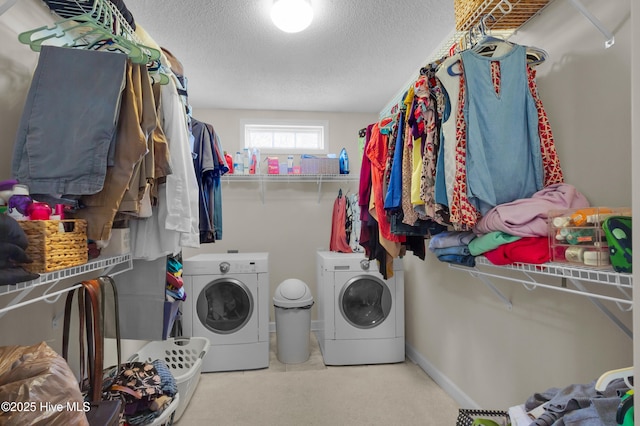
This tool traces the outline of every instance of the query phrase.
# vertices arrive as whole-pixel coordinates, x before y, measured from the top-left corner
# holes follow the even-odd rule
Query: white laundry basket
[[[130,357],[128,361],[135,361],[152,362],[157,359],[164,360],[174,377],[178,386],[179,402],[173,420],[174,422],[179,420],[187,406],[199,381],[202,368],[202,361],[209,349],[209,339],[202,337],[196,337],[186,338],[178,337],[160,341],[151,341]]]

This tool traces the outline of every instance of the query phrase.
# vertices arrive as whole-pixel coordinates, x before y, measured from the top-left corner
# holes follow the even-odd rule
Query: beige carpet
[[[308,361],[298,364],[282,364],[277,360],[275,334],[271,333],[271,355],[269,368],[239,372],[203,373],[191,401],[177,425],[182,426],[197,425],[236,426],[248,425],[273,426],[330,425],[411,425],[438,426],[455,425],[459,407],[422,369],[408,360],[403,363],[357,366],[324,366],[315,335],[311,336],[311,355]]]

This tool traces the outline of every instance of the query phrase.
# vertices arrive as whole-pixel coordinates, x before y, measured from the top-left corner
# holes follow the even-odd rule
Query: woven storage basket
[[[491,29],[500,30],[514,30],[521,26],[548,4],[550,0],[511,0],[512,9],[507,14],[502,13],[501,9],[497,9],[494,17],[497,21],[489,21]],[[454,0],[454,10],[456,26],[457,30],[464,31],[468,30],[479,22],[482,17],[490,13],[502,0]],[[502,5],[503,11],[506,6]]]
[[[339,164],[339,159],[335,158],[302,158],[300,161],[302,174],[316,174],[325,175],[338,174],[340,173]]]
[[[27,235],[29,244],[25,252],[34,262],[21,265],[24,269],[36,273],[44,273],[79,265],[86,263],[88,259],[88,254],[86,230],[87,225],[85,220],[75,219],[73,220],[45,220],[19,221],[20,225]]]

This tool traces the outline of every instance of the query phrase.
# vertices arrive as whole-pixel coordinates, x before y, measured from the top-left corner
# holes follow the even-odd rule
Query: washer
[[[318,251],[317,256],[317,296],[318,322],[316,335],[326,365],[348,365],[404,362],[405,358],[404,315],[404,273],[401,259],[394,259],[393,276],[385,280],[379,272],[375,261],[369,261],[362,252],[349,254],[324,251]]]
[[[228,253],[224,254],[200,254],[183,261],[183,278],[187,299],[183,304],[183,332],[185,336],[209,338],[210,349],[203,360],[202,372],[232,371],[265,368],[269,366],[269,273],[267,253]]]

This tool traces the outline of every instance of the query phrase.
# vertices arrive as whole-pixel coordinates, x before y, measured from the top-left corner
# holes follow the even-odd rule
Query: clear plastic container
[[[610,216],[631,213],[631,208],[589,207],[580,209],[558,210],[550,210],[548,216],[550,257],[553,262],[567,263],[592,267],[610,267],[608,246],[602,224],[605,219]]]

